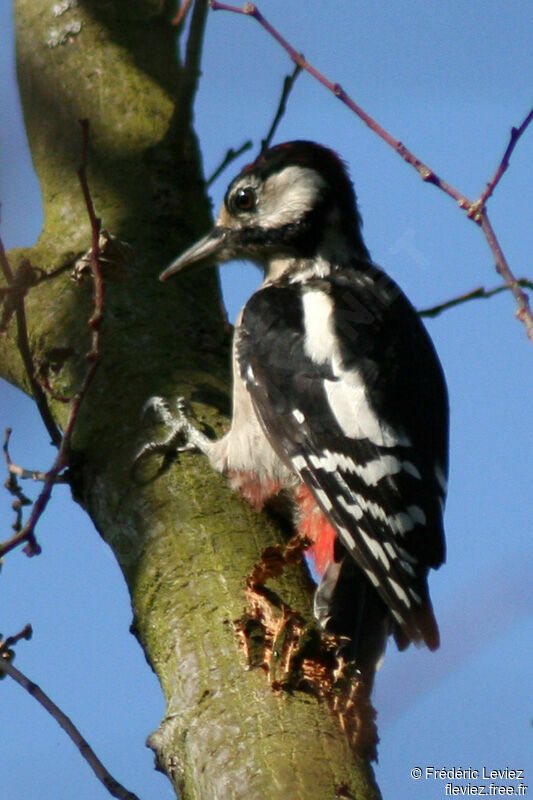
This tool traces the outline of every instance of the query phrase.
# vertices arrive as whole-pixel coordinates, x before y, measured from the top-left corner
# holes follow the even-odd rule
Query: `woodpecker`
[[[363,240],[355,193],[345,165],[333,151],[310,141],[294,141],[269,148],[232,180],[213,229],[164,270],[161,281],[176,273],[239,259],[251,261],[264,271],[264,280],[242,309],[235,325],[233,352],[233,411],[230,431],[218,441],[208,440],[182,413],[176,426],[257,510],[282,492],[291,498],[295,529],[311,543],[306,555],[317,584],[313,609],[321,628],[337,636],[369,685],[384,652],[390,633],[401,650],[413,641],[436,650],[440,638],[428,590],[428,570],[444,563],[445,547],[442,519],[448,466],[448,406],[446,385],[435,349],[415,309],[396,284],[372,261]]]

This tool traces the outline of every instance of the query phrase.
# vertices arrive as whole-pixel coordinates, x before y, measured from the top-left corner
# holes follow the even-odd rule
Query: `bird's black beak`
[[[179,272],[183,272],[192,268],[198,269],[213,266],[226,260],[224,252],[226,241],[226,231],[222,228],[218,227],[214,227],[209,233],[194,244],[175,260],[160,274],[159,280],[164,281],[172,275]]]

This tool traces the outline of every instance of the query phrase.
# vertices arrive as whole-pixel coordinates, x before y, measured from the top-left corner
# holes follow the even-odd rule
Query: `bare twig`
[[[9,443],[12,432],[12,428],[6,428],[3,448],[4,456],[6,463],[8,474],[17,478],[28,479],[38,482],[44,482],[49,474],[38,470],[32,470],[26,469],[14,463],[11,458],[9,451]],[[59,475],[56,479],[56,483],[65,483],[69,481],[65,476]]]
[[[241,8],[221,3],[211,0],[211,9],[216,10],[223,10],[253,17],[285,50],[289,55],[292,61],[322,84],[361,119],[369,127],[398,153],[402,158],[413,166],[419,173],[424,181],[435,184],[445,192],[455,199],[463,209],[469,209],[473,203],[445,181],[438,177],[432,169],[417,158],[403,143],[396,139],[359,106],[344,90],[339,83],[332,82],[304,58],[302,54],[297,52],[265,18],[254,4],[248,2]]]
[[[212,174],[206,181],[206,186],[209,187],[230,164],[243,153],[252,148],[252,140],[248,140],[236,150],[232,148],[228,149],[224,158],[220,164]]]
[[[10,298],[14,303],[17,327],[17,343],[36,405],[53,444],[59,448],[61,441],[61,433],[53,417],[44,391],[35,377],[35,370],[29,342],[24,299],[25,290],[21,289],[18,296]],[[23,262],[15,275],[10,267],[1,238],[0,239],[0,264],[6,280],[10,286],[14,286],[20,280],[22,272],[32,270],[28,261]]]
[[[24,628],[18,633],[7,637],[4,641],[0,640],[0,661],[5,653],[9,656],[9,650],[21,640],[23,639],[27,640],[31,639],[33,632],[31,624],[26,624]]]
[[[44,707],[71,739],[96,776],[113,797],[119,798],[119,800],[140,800],[137,796],[124,787],[109,773],[78,729],[71,720],[50,698],[41,688],[15,667],[5,658],[0,657],[0,671],[8,675],[21,686]]]
[[[495,263],[496,269],[502,277],[513,294],[516,300],[518,307],[516,317],[525,325],[529,338],[533,341],[533,315],[531,311],[528,295],[522,290],[516,278],[512,272],[507,262],[495,233],[490,222],[485,208],[483,209],[480,216],[480,225],[484,233],[490,248],[495,258]]]
[[[66,262],[49,272],[40,268],[30,265],[27,261],[22,263],[21,268],[15,273],[12,285],[6,286],[0,286],[0,302],[4,302],[8,298],[23,294],[25,295],[29,289],[45,281],[53,279],[64,272],[72,266],[73,260],[70,256]],[[16,309],[14,307],[11,309],[4,309],[2,322],[0,322],[0,334],[6,330],[7,325]],[[6,274],[5,268],[3,273]]]
[[[428,317],[433,318],[454,307],[476,299],[486,299],[503,292],[510,291],[510,287],[507,284],[487,290],[483,287],[478,287],[468,292],[437,305],[417,311],[421,317]],[[533,290],[533,282],[525,278],[517,279],[517,284],[521,287]]]
[[[415,168],[425,182],[431,183],[453,198],[472,220],[481,227],[495,258],[496,267],[515,297],[518,305],[517,318],[525,325],[528,336],[533,340],[533,317],[527,296],[520,288],[503,254],[486,214],[484,203],[494,189],[490,189],[482,204],[483,194],[478,201],[473,202],[453,186],[438,176],[435,171],[423,162],[401,142],[395,138],[348,96],[340,84],[332,82],[307,61],[302,54],[298,53],[263,16],[254,4],[246,3],[242,8],[210,0],[211,8],[253,17],[285,50],[293,62],[311,75],[331,92],[358,116],[362,121],[391,147],[408,163]],[[533,117],[528,115],[518,130],[521,135]],[[518,138],[516,134],[508,149],[507,162]],[[496,187],[501,176],[497,172],[492,181]]]
[[[479,210],[485,207],[487,201],[493,193],[495,189],[509,165],[511,155],[519,139],[533,120],[533,107],[524,120],[518,128],[512,127],[509,142],[501,161],[492,179],[489,181],[485,190],[480,197],[478,202]]]
[[[192,105],[197,89],[200,72],[200,66],[205,26],[208,9],[207,3],[203,0],[195,0],[190,25],[188,38],[186,43],[185,56],[180,87],[180,96],[177,105],[182,116],[185,111],[188,115],[192,115]]]
[[[13,549],[23,542],[25,542],[28,549],[28,554],[36,555],[40,553],[40,547],[37,542],[33,531],[29,533],[23,529],[22,520],[22,511],[25,506],[31,505],[31,500],[25,496],[21,488],[18,483],[16,474],[11,471],[10,466],[12,462],[9,453],[9,442],[11,434],[11,428],[6,428],[3,446],[4,457],[8,468],[8,477],[5,483],[5,487],[14,498],[12,508],[16,515],[12,528],[15,532],[13,536],[8,540],[0,544],[0,558],[6,553]]]
[[[35,536],[34,531],[28,532],[25,525],[21,530],[8,540],[0,544],[0,558],[20,545],[26,543],[24,551],[28,556],[33,556],[41,554],[41,547],[37,542]]]
[[[55,391],[48,378],[46,370],[41,366],[37,375],[36,376],[37,381],[38,379],[40,385],[44,388],[50,397],[57,402],[64,404],[68,404],[72,398],[62,395]]]
[[[301,71],[301,66],[297,63],[293,72],[285,77],[283,84],[282,92],[275,116],[266,138],[262,140],[260,154],[269,148],[280,122],[284,115],[286,110],[287,101],[293,86],[297,78]]]
[[[88,322],[92,332],[91,348],[87,356],[89,366],[80,388],[73,399],[68,418],[57,456],[51,468],[47,473],[42,490],[35,502],[28,520],[19,533],[10,540],[0,545],[0,557],[24,541],[28,542],[24,549],[27,555],[34,555],[41,551],[35,540],[35,527],[50,499],[53,488],[59,475],[68,465],[69,461],[71,437],[83,402],[99,365],[100,347],[100,331],[103,315],[104,289],[99,258],[99,240],[101,221],[96,215],[87,180],[87,166],[89,131],[89,120],[81,120],[82,134],[82,160],[78,173],[81,188],[85,201],[91,225],[91,244],[90,263],[94,289],[93,310]]]

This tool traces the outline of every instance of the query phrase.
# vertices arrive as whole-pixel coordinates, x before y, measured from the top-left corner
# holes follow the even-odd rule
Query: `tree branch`
[[[286,76],[283,83],[282,92],[276,113],[266,138],[262,140],[260,154],[270,147],[272,141],[281,120],[285,113],[288,98],[295,82],[302,69],[300,65],[296,64],[295,68],[291,74]]]
[[[1,237],[0,238],[0,264],[5,278],[10,288],[16,290],[9,296],[9,300],[13,305],[15,311],[17,330],[17,343],[34,399],[41,417],[53,444],[58,448],[61,443],[61,433],[54,419],[48,404],[45,392],[36,378],[34,365],[29,342],[24,297],[30,283],[29,279],[32,268],[28,261],[23,261],[15,274],[10,267]]]
[[[522,290],[516,278],[512,272],[503,253],[498,240],[490,222],[485,208],[483,208],[480,217],[480,225],[484,233],[490,248],[495,257],[496,265],[496,269],[503,278],[515,297],[518,307],[516,316],[525,326],[529,337],[533,342],[533,318],[527,294]]]
[[[73,742],[96,776],[113,797],[119,798],[119,800],[139,800],[138,796],[123,787],[106,769],[89,744],[71,720],[50,698],[38,685],[30,680],[27,676],[17,669],[4,657],[0,653],[0,672],[8,675],[41,704],[56,721]]]
[[[512,127],[509,142],[501,161],[492,179],[489,181],[485,190],[480,197],[478,202],[480,210],[485,207],[487,201],[493,193],[495,189],[509,165],[511,155],[518,142],[519,139],[533,120],[533,107],[524,120],[518,128]]]
[[[484,194],[474,203],[453,186],[441,178],[402,143],[396,139],[353,100],[338,83],[332,82],[306,60],[302,54],[298,53],[264,17],[254,4],[246,3],[242,8],[210,0],[211,7],[214,11],[221,10],[252,17],[283,47],[290,57],[301,69],[306,71],[331,92],[363,121],[372,130],[400,155],[409,164],[414,167],[424,181],[432,184],[454,199],[473,221],[481,227],[495,258],[496,267],[515,297],[518,305],[517,318],[525,325],[528,337],[533,341],[533,317],[527,296],[521,290],[506,260],[487,217],[484,205],[493,188],[483,201]],[[526,117],[519,129],[520,133],[514,136],[506,154],[508,163],[509,157],[519,137],[533,118],[533,112]],[[497,172],[492,181],[495,187],[501,176]],[[502,173],[507,165],[505,162]]]
[[[507,284],[488,290],[481,286],[468,292],[444,302],[418,311],[418,314],[422,317],[428,317],[432,318],[436,317],[446,310],[473,300],[480,299],[486,299],[505,291],[510,291],[510,287]],[[517,279],[518,286],[533,290],[533,282],[525,278]]]
[[[302,68],[297,65],[291,75],[287,75],[284,80],[280,99],[277,110],[270,128],[265,138],[261,143],[260,153],[264,152],[270,145],[281,120],[286,110],[287,101],[295,81]],[[236,150],[232,148],[228,149],[224,158],[220,164],[206,181],[206,186],[209,187],[231,163],[243,153],[252,148],[252,141],[248,140]]]
[[[22,467],[14,463],[11,459],[9,451],[9,443],[12,432],[12,428],[7,428],[5,432],[4,444],[2,448],[4,453],[8,474],[17,477],[17,478],[28,479],[39,482],[46,481],[47,473],[37,470],[30,470]],[[62,476],[58,476],[56,482],[66,482]]]
[[[23,639],[30,640],[33,634],[33,632],[31,624],[26,624],[24,628],[18,633],[8,637],[2,641],[0,637],[0,663],[6,655],[10,658],[11,656],[9,652],[11,648]]]
[[[206,187],[209,187],[230,164],[243,153],[252,148],[252,140],[248,140],[236,150],[232,148],[228,149],[224,158],[220,164],[206,181]]]
[[[10,539],[0,544],[0,559],[6,554],[23,542],[27,542],[28,555],[36,555],[40,553],[40,547],[37,542],[33,532],[28,533],[24,528],[22,524],[22,507],[31,505],[31,500],[24,495],[21,488],[18,483],[16,474],[10,469],[11,461],[9,454],[9,442],[12,430],[8,427],[5,432],[5,436],[3,446],[4,457],[8,468],[8,478],[5,483],[5,487],[15,499],[12,504],[12,508],[16,514],[16,518],[11,528],[16,532]]]
[[[275,39],[301,69],[307,72],[333,94],[361,119],[372,130],[399,154],[403,159],[417,170],[424,181],[434,184],[455,199],[462,208],[469,209],[472,204],[467,198],[452,186],[437,176],[435,172],[414,155],[403,143],[396,139],[364,110],[347,94],[339,83],[332,82],[318,70],[281,35],[265,18],[254,4],[248,2],[241,8],[221,3],[211,0],[211,7],[214,11],[223,10],[252,17]]]
[[[60,473],[68,466],[72,434],[83,402],[99,365],[100,351],[100,331],[103,314],[104,290],[99,257],[99,241],[101,221],[96,215],[87,180],[87,167],[89,128],[89,120],[80,120],[82,131],[82,160],[77,172],[91,225],[91,241],[90,264],[93,281],[93,310],[88,322],[91,329],[91,348],[86,357],[89,365],[81,385],[72,402],[63,437],[60,442],[58,454],[50,470],[46,473],[43,488],[34,504],[27,522],[15,536],[0,545],[0,557],[26,541],[25,553],[29,556],[38,555],[41,550],[35,539],[35,527],[48,504],[55,484]]]
[[[192,116],[192,106],[197,90],[200,74],[200,65],[206,20],[208,11],[206,0],[196,0],[192,12],[189,33],[186,45],[185,56],[182,78],[180,86],[179,106],[181,113],[185,111]]]

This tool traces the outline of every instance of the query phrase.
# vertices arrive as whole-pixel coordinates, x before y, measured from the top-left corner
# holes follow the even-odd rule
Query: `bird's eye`
[[[233,200],[235,208],[240,211],[250,211],[254,209],[256,204],[256,195],[254,190],[250,187],[246,187],[238,190],[235,194]]]

